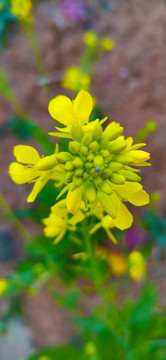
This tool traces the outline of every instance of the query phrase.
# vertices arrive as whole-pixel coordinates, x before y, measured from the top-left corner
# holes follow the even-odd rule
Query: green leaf
[[[79,360],[81,355],[81,353],[80,349],[77,349],[72,346],[73,345],[66,344],[68,345],[64,345],[55,347],[49,347],[37,352],[28,358],[27,360],[63,360],[61,359],[68,360]]]

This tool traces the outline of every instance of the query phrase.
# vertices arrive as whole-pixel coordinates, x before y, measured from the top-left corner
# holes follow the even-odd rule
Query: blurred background
[[[166,165],[165,158],[166,134],[166,0],[65,0],[41,0],[35,1],[33,10],[36,35],[47,78],[43,78],[37,74],[33,55],[29,40],[25,34],[25,30],[18,20],[10,11],[10,4],[8,0],[0,0],[0,72],[6,72],[12,90],[21,107],[34,122],[47,132],[54,131],[54,124],[48,112],[48,103],[51,98],[63,93],[72,98],[74,93],[60,85],[66,70],[69,66],[78,66],[85,50],[85,45],[82,39],[85,32],[92,29],[100,36],[106,36],[114,41],[114,49],[103,53],[96,62],[93,71],[90,92],[96,99],[104,115],[111,121],[117,121],[123,126],[125,136],[133,136],[135,140],[144,138],[144,130],[147,122],[152,121],[153,125],[146,139],[146,151],[150,152],[152,166],[141,171],[144,189],[149,193],[157,192],[159,201],[155,204],[155,217],[147,218],[148,228],[153,239],[153,247],[148,265],[148,269],[151,279],[158,289],[160,301],[166,306],[166,267],[165,258],[166,236]],[[70,314],[57,306],[46,291],[45,287],[40,286],[40,291],[34,296],[29,296],[28,291],[23,294],[20,300],[22,316],[16,308],[20,306],[18,302],[15,308],[16,314],[8,320],[8,333],[6,337],[0,335],[0,360],[26,359],[34,350],[47,346],[63,344],[78,332],[69,323]],[[0,77],[0,190],[9,205],[33,236],[37,236],[42,230],[41,224],[33,222],[26,214],[36,209],[36,204],[29,204],[25,202],[29,192],[29,185],[18,186],[12,182],[8,174],[8,165],[13,159],[13,147],[20,143],[37,147],[34,138],[29,134],[29,128],[19,127],[17,120],[16,112],[3,94],[2,83],[2,77]],[[6,206],[1,199],[0,240],[0,279],[15,269],[17,261],[24,257],[20,232],[4,214]],[[133,210],[136,224],[143,216],[144,209],[137,208]],[[8,308],[8,300],[4,299],[0,301],[0,314]],[[96,298],[92,297],[85,306],[89,312]],[[46,94],[43,83],[49,83],[51,88],[50,96]],[[133,284],[130,292],[137,292],[138,284]],[[123,297],[123,286],[119,297]],[[37,149],[44,153],[38,144]],[[138,134],[140,128],[142,132]]]

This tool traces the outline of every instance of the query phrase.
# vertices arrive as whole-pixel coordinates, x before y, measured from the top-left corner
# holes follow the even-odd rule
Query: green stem
[[[34,58],[37,70],[40,76],[44,76],[47,82],[47,77],[44,66],[42,60],[39,48],[38,43],[35,32],[33,20],[29,22],[24,22],[23,25],[28,38],[30,42],[32,51]],[[51,97],[51,93],[52,93],[49,83],[45,83],[44,85],[49,98]]]
[[[0,194],[0,206],[3,212],[5,217],[14,225],[17,230],[21,235],[25,241],[31,240],[32,236],[22,223],[17,217],[12,210],[1,193]]]
[[[84,220],[83,232],[84,240],[87,254],[90,262],[92,275],[94,283],[95,283],[96,289],[99,293],[101,297],[104,301],[106,303],[108,303],[108,300],[107,295],[105,289],[103,278],[99,269],[93,249],[91,241],[91,237],[89,233],[89,229],[87,223],[87,219]]]

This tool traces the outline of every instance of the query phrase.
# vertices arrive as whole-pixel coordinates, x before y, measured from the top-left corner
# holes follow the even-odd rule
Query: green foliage
[[[0,0],[0,51],[2,51],[4,47],[8,35],[11,31],[11,26],[12,28],[15,22],[16,22],[16,18],[14,16],[10,11],[10,4],[9,0]]]
[[[55,347],[46,348],[29,357],[28,360],[63,360],[61,359],[70,360],[77,359],[79,360],[80,356],[80,350],[75,348],[71,345],[67,345],[69,344]]]

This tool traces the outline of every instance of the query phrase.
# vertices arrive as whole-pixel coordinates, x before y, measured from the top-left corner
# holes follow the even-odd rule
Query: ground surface
[[[151,153],[152,167],[142,171],[144,188],[149,192],[158,191],[162,194],[158,207],[161,215],[166,215],[166,192],[165,188],[166,176],[165,156],[166,136],[166,41],[166,2],[161,0],[144,0],[121,1],[108,13],[104,13],[96,19],[92,19],[94,29],[100,34],[112,37],[116,44],[113,52],[103,55],[97,66],[93,76],[93,84],[90,92],[96,97],[104,112],[112,120],[120,122],[125,128],[125,135],[136,136],[136,130],[144,126],[146,121],[152,119],[158,123],[158,131],[147,138],[147,148]],[[59,5],[54,1],[47,0],[35,8],[35,21],[36,31],[45,67],[48,72],[55,72],[55,81],[52,85],[53,96],[63,93],[72,95],[60,88],[59,77],[67,65],[78,64],[84,47],[81,40],[83,33],[88,27],[87,23],[72,23],[63,17]],[[47,131],[53,131],[53,124],[47,110],[48,100],[42,87],[38,85],[38,80],[28,40],[25,38],[24,30],[20,28],[11,39],[8,47],[0,56],[0,67],[8,72],[12,88],[21,105],[31,117]],[[25,317],[36,346],[40,347],[62,343],[68,340],[70,336],[69,314],[60,311],[49,297],[43,288],[40,294],[34,297],[24,296],[24,303]],[[25,206],[25,200],[29,192],[29,186],[16,186],[9,178],[7,170],[9,162],[13,161],[12,152],[13,146],[21,142],[15,135],[9,133],[2,138],[0,143],[1,155],[0,159],[1,167],[0,185],[1,191],[13,209],[17,209]],[[0,126],[6,123],[14,113],[7,101],[0,97]],[[159,283],[161,298],[166,301],[164,294],[165,282],[163,277]],[[1,264],[2,269],[1,276],[8,271],[8,266]],[[36,144],[32,141],[22,141],[23,144]],[[39,229],[33,228],[31,233],[38,233]],[[123,67],[126,75],[122,77]],[[139,216],[142,210],[138,208]]]

